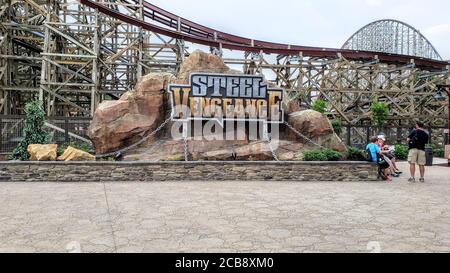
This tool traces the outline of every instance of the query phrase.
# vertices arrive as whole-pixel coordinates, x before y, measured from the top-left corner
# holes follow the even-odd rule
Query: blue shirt
[[[371,154],[372,158],[372,161],[376,163],[378,162],[378,154],[382,153],[381,152],[380,148],[375,143],[371,143],[367,145],[366,150],[369,150]]]

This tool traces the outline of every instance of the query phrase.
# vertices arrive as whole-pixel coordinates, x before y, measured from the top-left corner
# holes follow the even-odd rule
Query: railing
[[[396,144],[401,143],[406,144],[406,139],[411,129],[407,127],[396,128],[387,128],[381,129],[363,125],[359,126],[344,126],[340,136],[346,145],[362,148],[369,142],[370,137],[378,135],[381,132],[386,135],[388,144]],[[55,127],[61,128],[58,130],[47,128],[53,134],[53,141],[58,144],[68,143],[72,141],[83,141],[88,140],[87,131],[91,121],[91,118],[75,117],[49,117],[45,120]],[[22,139],[22,133],[24,124],[25,116],[21,115],[0,115],[0,153],[10,153]],[[439,144],[448,143],[448,135],[444,133],[446,127],[436,127],[434,128],[428,128],[431,134],[432,143]],[[360,133],[355,132],[357,129]]]
[[[53,128],[47,128],[53,137],[53,142],[59,144],[68,143],[72,141],[88,141],[87,132],[91,119],[82,117],[49,117],[45,119],[47,123],[52,125]],[[0,115],[0,153],[11,153],[22,139],[22,133],[24,125],[25,116],[21,115]]]
[[[370,141],[370,137],[377,136],[382,132],[386,137],[386,142],[388,145],[403,144],[407,145],[407,138],[409,134],[413,129],[409,127],[391,127],[382,129],[369,126],[359,125],[354,126],[344,126],[342,129],[342,133],[340,136],[342,140],[346,145],[351,146],[358,148],[364,148]],[[425,129],[431,134],[430,142],[442,146],[448,142],[448,136],[445,132],[446,127],[434,127]]]

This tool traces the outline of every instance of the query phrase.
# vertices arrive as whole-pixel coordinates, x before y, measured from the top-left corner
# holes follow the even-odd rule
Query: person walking
[[[425,172],[426,158],[425,147],[427,143],[428,145],[429,139],[429,135],[424,129],[424,124],[419,121],[416,124],[416,128],[412,131],[408,137],[409,149],[408,161],[410,165],[410,171],[411,177],[408,182],[415,183],[416,181],[415,177],[416,169],[416,164],[419,165],[420,177],[420,182],[425,183]]]

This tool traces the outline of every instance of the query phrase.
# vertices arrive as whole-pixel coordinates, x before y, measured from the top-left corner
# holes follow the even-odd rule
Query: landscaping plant
[[[342,122],[340,120],[336,119],[334,120],[332,120],[331,123],[335,133],[339,136],[342,134]]]
[[[315,111],[319,112],[323,114],[326,112],[327,104],[327,102],[323,100],[317,99],[319,100],[314,101],[311,106],[311,109]]]
[[[433,154],[435,157],[444,158],[445,156],[445,148],[441,145],[432,144],[428,144],[427,147],[433,149]]]
[[[346,154],[346,159],[350,161],[366,161],[365,153],[366,152],[362,150],[354,147],[347,147]]]
[[[15,160],[20,160],[25,161],[29,159],[29,154],[27,149],[30,144],[48,144],[50,140],[50,135],[45,129],[45,114],[42,103],[39,101],[32,101],[34,102],[27,103],[25,108],[26,116],[25,124],[22,133],[23,138],[16,148],[14,150],[11,155],[10,159]]]
[[[400,145],[395,145],[395,151],[394,153],[395,157],[399,160],[406,160],[408,157],[409,150],[407,146],[402,145],[398,144]]]
[[[380,127],[384,126],[387,120],[389,114],[389,110],[387,105],[383,103],[379,102],[374,102],[371,107],[372,117],[371,116],[373,124],[374,125]]]
[[[309,151],[304,153],[305,161],[338,161],[342,159],[342,155],[338,152],[335,151],[331,149],[321,149],[323,150],[313,151]]]

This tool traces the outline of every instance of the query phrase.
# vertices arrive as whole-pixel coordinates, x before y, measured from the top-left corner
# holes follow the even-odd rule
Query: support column
[[[145,33],[142,27],[138,27],[139,33],[139,37],[140,41],[138,43],[138,49],[137,70],[136,72],[138,81],[144,75],[143,66],[142,61],[143,63],[143,55],[144,45]],[[143,0],[139,0],[138,14],[139,18],[143,21],[145,20],[144,16],[143,5]]]
[[[41,72],[40,84],[39,95],[39,101],[44,102],[44,91],[47,74],[48,65],[46,61],[42,61]],[[43,53],[47,53],[49,52],[50,34],[49,30],[46,26],[45,28],[44,37],[44,45],[42,54]],[[50,22],[51,20],[51,10],[50,5],[47,10],[46,21],[46,22]]]
[[[100,22],[99,15],[97,12],[94,17],[95,24],[94,35],[94,41],[93,45],[94,53],[96,54],[96,58],[92,60],[92,77],[93,85],[91,88],[91,104],[90,108],[91,112],[91,117],[93,117],[96,109],[97,107],[98,100],[99,82],[99,71],[98,62],[100,54]]]
[[[0,59],[0,114],[8,114],[8,91],[3,89],[4,87],[8,86],[8,80],[9,70],[8,59],[2,56]],[[0,55],[5,55],[5,56],[9,55],[10,47],[11,43],[10,42],[8,30],[2,24],[0,27]],[[9,19],[7,15],[9,12],[10,5],[10,1],[2,1],[0,7],[0,11],[4,11],[3,15],[0,17],[1,23],[8,23]]]

